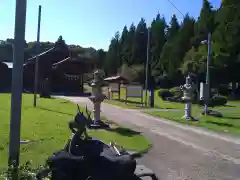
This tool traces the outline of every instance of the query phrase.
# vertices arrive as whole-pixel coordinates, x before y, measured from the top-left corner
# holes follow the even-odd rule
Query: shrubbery
[[[158,96],[160,97],[164,100],[167,100],[168,97],[172,97],[173,96],[173,92],[172,94],[169,90],[165,89],[161,89],[160,91],[159,89]]]
[[[210,106],[222,106],[227,104],[227,98],[224,96],[218,95],[214,95],[211,100],[210,102]]]
[[[173,87],[175,88],[171,88],[170,91],[173,95],[175,98],[182,98],[183,93],[182,92],[181,88],[179,87]]]
[[[165,89],[161,90],[159,90],[158,95],[164,100],[166,100],[172,102],[177,102],[184,103],[181,98],[182,98],[182,94],[183,95],[181,90],[180,87],[175,87],[169,90]],[[215,94],[215,96],[214,94],[209,102],[209,106],[213,107],[216,106],[222,106],[227,104],[227,100],[228,100],[226,97],[221,95]],[[199,100],[198,97],[194,97],[193,99],[193,103],[195,104],[204,105],[204,101],[203,100]]]
[[[222,95],[225,96],[227,96],[231,94],[231,89],[227,86],[229,85],[219,85],[218,89],[217,87],[217,92]]]
[[[222,106],[227,104],[227,98],[225,96],[219,95],[214,95],[211,99],[208,105],[212,107],[217,106]],[[199,102],[200,105],[204,105],[204,101],[202,100],[200,101]]]
[[[41,167],[41,166],[36,168],[32,166],[31,161],[27,161],[25,164],[21,164],[18,169],[17,171],[18,175],[18,179],[21,180],[35,180],[36,178],[36,173],[42,170],[45,167]],[[0,173],[0,179],[2,178],[6,179],[4,178],[8,177],[8,180],[12,180],[12,178],[11,177],[15,170],[13,167],[9,167],[7,171],[2,173],[1,175]]]

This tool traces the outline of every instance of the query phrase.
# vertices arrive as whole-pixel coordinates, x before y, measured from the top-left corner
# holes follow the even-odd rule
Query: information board
[[[109,95],[108,94],[109,99],[113,99],[113,94],[116,93],[118,94],[118,99],[120,99],[120,91],[119,84],[117,83],[110,83],[108,87],[108,91]]]
[[[109,91],[112,92],[119,92],[119,84],[115,83],[110,83],[109,86]]]
[[[129,97],[137,97],[135,98],[139,97],[142,97],[143,91],[142,93],[143,89],[141,85],[129,85],[127,86],[126,87],[126,96]]]

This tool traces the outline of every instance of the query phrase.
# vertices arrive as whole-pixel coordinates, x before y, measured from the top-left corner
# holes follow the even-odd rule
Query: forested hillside
[[[233,82],[233,84],[240,81],[240,75],[239,71],[240,65],[240,0],[225,0],[219,9],[213,9],[212,5],[207,0],[203,0],[203,5],[198,18],[196,20],[187,13],[181,23],[174,14],[169,24],[161,14],[157,14],[153,20],[150,27],[150,53],[149,58],[151,69],[150,73],[159,87],[169,86],[175,86],[184,82],[184,76],[189,72],[194,73],[199,81],[204,81],[206,76],[207,48],[207,44],[201,43],[208,38],[208,33],[212,33],[212,56],[210,64],[210,73],[212,86]],[[103,66],[108,75],[112,75],[118,73],[144,82],[144,78],[145,64],[147,56],[147,50],[148,28],[143,17],[137,25],[133,24],[123,27],[122,32],[116,32],[110,43],[109,48],[104,61]]]
[[[61,44],[59,45],[64,48],[68,48],[68,49],[70,53],[71,54],[75,56],[86,56],[94,58],[98,57],[97,56],[97,51],[93,48],[85,48],[78,45],[67,45],[65,42],[65,41],[61,35],[60,35],[56,42],[40,42],[40,52],[43,52],[48,50],[54,47],[55,43]],[[13,54],[13,47],[12,49],[14,39],[7,39],[5,40],[1,40],[0,43],[0,61],[8,62],[12,62]],[[36,45],[37,45],[36,41],[32,42],[26,42],[25,47],[25,60],[32,57],[36,55]]]
[[[134,81],[138,81],[144,84],[145,78],[145,67],[147,56],[148,30],[149,32],[149,55],[150,69],[149,73],[152,77],[151,82],[155,82],[158,87],[171,87],[179,85],[184,82],[184,76],[190,72],[196,75],[198,81],[204,81],[206,74],[207,51],[208,53],[207,43],[201,43],[207,39],[208,33],[212,33],[212,50],[210,66],[210,72],[211,86],[217,86],[221,84],[233,83],[233,88],[240,79],[240,74],[238,71],[240,67],[240,0],[224,0],[219,9],[214,9],[208,0],[203,0],[203,5],[198,18],[194,19],[191,15],[186,14],[181,22],[177,19],[176,15],[172,15],[171,21],[167,23],[163,15],[157,14],[152,20],[150,27],[147,27],[145,20],[141,18],[138,24],[134,24],[126,25],[121,32],[116,32],[115,36],[112,38],[107,52],[101,49],[97,50],[90,48],[84,48],[78,45],[67,45],[72,53],[79,54],[87,54],[97,59],[96,67],[104,69],[107,76],[120,74]],[[12,61],[12,39],[8,39],[0,42],[0,61]],[[26,42],[25,59],[36,55],[36,42]],[[41,52],[53,47],[55,42],[41,42]],[[63,44],[65,43],[62,37]]]

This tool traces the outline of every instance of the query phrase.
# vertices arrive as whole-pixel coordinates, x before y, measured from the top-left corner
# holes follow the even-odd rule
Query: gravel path
[[[143,113],[138,110],[125,109],[116,106],[102,103],[102,114],[110,120],[141,132],[153,143],[153,146],[145,156],[139,160],[140,162],[153,170],[161,180],[236,180],[240,180],[240,138],[233,137],[225,135],[221,135],[210,131],[185,125],[181,125],[171,121],[154,117]],[[87,98],[77,97],[59,97],[62,98],[67,99],[75,103],[86,105],[90,108],[92,108],[92,104]]]

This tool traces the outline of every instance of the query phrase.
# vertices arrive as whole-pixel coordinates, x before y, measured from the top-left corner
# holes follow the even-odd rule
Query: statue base
[[[222,118],[223,116],[224,115],[220,113],[220,112],[212,110],[207,110],[207,115],[210,116]],[[201,111],[203,112],[200,114],[205,115],[205,111]]]
[[[93,122],[90,126],[89,128],[92,129],[100,129],[109,128],[109,125],[108,125],[102,121],[100,119],[101,104],[105,98],[106,97],[102,94],[97,94],[99,95],[93,95],[88,98],[92,101],[93,105],[94,103],[94,108],[93,110],[94,114],[94,118]]]
[[[191,116],[190,117],[186,117],[185,115],[181,118],[186,120],[189,121],[199,121],[199,119]]]
[[[105,129],[111,127],[109,125],[100,120],[96,121],[93,121],[92,125],[91,123],[89,127],[91,129]]]
[[[101,94],[97,94],[99,95],[92,95],[89,97],[88,97],[91,101],[93,103],[100,103],[104,101],[105,97],[105,95]]]

